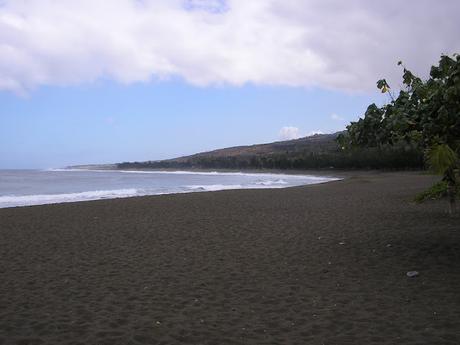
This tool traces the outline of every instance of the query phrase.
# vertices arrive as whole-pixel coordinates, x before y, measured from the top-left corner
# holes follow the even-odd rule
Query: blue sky
[[[0,152],[2,168],[45,168],[87,163],[101,163],[168,158],[223,147],[267,142],[280,140],[280,129],[289,126],[298,128],[300,137],[318,131],[326,133],[343,129],[348,122],[357,119],[370,102],[380,99],[378,94],[352,93],[295,87],[275,87],[247,85],[240,87],[196,87],[177,81],[141,83],[127,86],[111,82],[103,82],[75,87],[43,87],[25,96],[4,92],[0,93],[0,129],[1,145]]]
[[[460,53],[459,22],[460,4],[459,0],[419,0],[372,2],[365,0],[250,0],[81,0],[72,2],[49,0],[0,0],[0,168],[38,168],[59,167],[76,164],[164,159],[222,147],[269,142],[285,138],[294,138],[316,132],[328,133],[343,129],[349,121],[357,120],[371,102],[383,103],[386,99],[375,91],[375,81],[385,76],[395,92],[400,84],[401,69],[395,65],[399,60],[423,78],[443,54]]]

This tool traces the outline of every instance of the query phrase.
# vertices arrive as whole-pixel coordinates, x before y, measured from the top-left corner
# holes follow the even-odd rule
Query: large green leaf
[[[434,172],[438,174],[444,174],[450,169],[454,169],[458,161],[458,157],[454,150],[453,150],[446,144],[439,144],[431,146],[427,153],[427,158],[430,169]]]

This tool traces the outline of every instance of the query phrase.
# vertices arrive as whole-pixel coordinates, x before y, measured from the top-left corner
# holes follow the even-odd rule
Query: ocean
[[[110,170],[49,169],[47,170],[0,170],[0,208],[80,201],[151,195],[238,189],[282,188],[319,183],[335,180],[338,178],[323,176],[260,173],[224,172],[162,171],[132,171]]]

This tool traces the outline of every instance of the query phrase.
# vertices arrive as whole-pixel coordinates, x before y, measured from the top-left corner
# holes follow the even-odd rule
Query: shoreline
[[[38,201],[37,203],[8,206],[0,206],[0,209],[16,208],[21,207],[30,207],[46,205],[55,205],[71,203],[87,202],[101,200],[109,200],[135,198],[152,196],[175,195],[179,195],[191,193],[200,193],[215,192],[229,190],[248,190],[271,189],[279,189],[292,188],[333,182],[357,177],[370,176],[377,176],[383,174],[425,174],[433,176],[426,171],[394,171],[370,170],[287,170],[267,169],[245,170],[219,169],[192,169],[188,170],[166,169],[134,169],[130,170],[114,169],[104,169],[72,168],[29,169],[33,171],[54,171],[59,172],[63,171],[116,172],[128,173],[132,172],[137,173],[143,172],[148,173],[174,173],[179,174],[183,173],[188,174],[199,173],[235,174],[263,175],[298,176],[326,178],[330,181],[317,182],[309,184],[303,185],[280,187],[269,186],[257,187],[226,188],[216,189],[194,189],[179,191],[138,194],[134,192],[130,195],[118,195],[119,190],[92,190],[81,192],[49,194],[13,195],[4,197],[24,198],[39,197],[42,199],[52,199],[59,196],[76,195],[80,194],[84,195],[94,193],[103,192],[107,192],[110,196],[90,197],[85,197],[81,199],[58,201]],[[331,172],[331,174],[322,174],[325,172]]]
[[[414,195],[428,187],[437,177],[416,173],[355,174],[342,181],[281,189],[241,190],[154,196],[0,209],[1,254],[0,311],[0,344],[184,344],[445,344],[460,344],[460,297],[457,290],[460,285],[460,236],[457,217],[446,217],[446,204],[440,202],[417,205],[411,202]],[[419,271],[416,278],[406,277],[407,271]]]
[[[139,187],[121,187],[113,189],[105,189],[105,187],[78,192],[74,192],[47,194],[8,195],[0,196],[0,208],[21,207],[76,202],[81,202],[99,200],[106,200],[135,197],[203,192],[211,192],[224,190],[267,189],[276,189],[293,187],[286,182],[287,186],[277,185],[270,183],[266,184],[260,182],[252,185],[205,184],[200,187],[193,188],[190,186],[177,186],[167,191],[146,190]],[[114,170],[106,169],[100,170],[80,168],[78,169],[57,169],[35,170],[39,172],[60,172],[123,173],[131,174],[130,173],[189,175],[232,176],[253,176],[277,178],[295,177],[311,179],[305,185],[329,182],[344,178],[342,177],[327,175],[322,175],[312,172],[300,174],[288,174],[277,171],[260,171],[256,172],[228,170],[229,171],[203,170],[158,170],[154,169],[144,170],[122,170],[118,169]],[[329,180],[318,182],[314,181],[315,179],[324,180]]]

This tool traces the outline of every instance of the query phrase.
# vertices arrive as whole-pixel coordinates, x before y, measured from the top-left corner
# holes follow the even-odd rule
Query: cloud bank
[[[279,139],[282,140],[290,140],[300,138],[300,132],[299,128],[291,126],[285,126],[284,128],[283,126],[279,132]]]
[[[435,63],[441,53],[460,52],[460,22],[457,17],[460,12],[460,2],[456,0],[389,0],[382,2],[355,0],[344,2],[340,0],[141,0],[90,0],[68,1],[44,0],[2,0],[0,4],[0,90],[27,92],[42,85],[71,85],[105,79],[128,83],[178,78],[197,86],[254,84],[317,87],[347,90],[368,90],[374,88],[376,79],[383,77],[394,79],[401,74],[395,63],[401,59],[407,66],[420,73],[426,72],[430,64]]]

